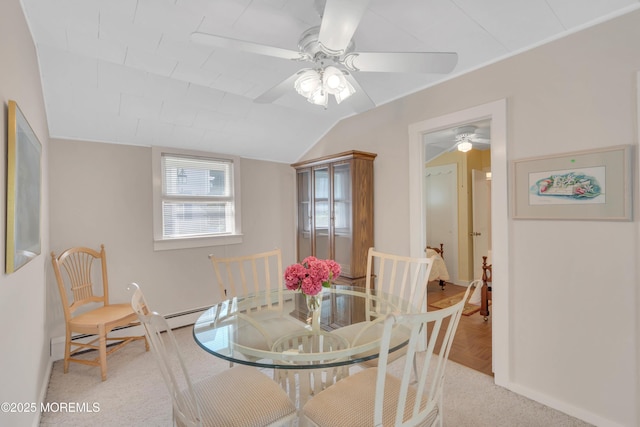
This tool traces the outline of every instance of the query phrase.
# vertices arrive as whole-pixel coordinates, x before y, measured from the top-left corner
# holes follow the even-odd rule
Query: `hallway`
[[[449,359],[473,369],[492,376],[492,315],[485,321],[483,316],[478,312],[468,316],[461,316],[456,335],[453,342]],[[443,290],[439,286],[438,282],[430,282],[427,291],[427,299],[428,303],[433,303],[442,299],[450,297],[465,290],[465,287],[448,283]],[[427,310],[435,310],[432,306]]]

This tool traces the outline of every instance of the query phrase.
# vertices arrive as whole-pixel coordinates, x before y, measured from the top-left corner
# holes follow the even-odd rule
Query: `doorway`
[[[426,158],[423,141],[424,134],[463,125],[471,122],[489,119],[491,123],[491,222],[493,226],[491,232],[493,267],[492,332],[493,364],[494,380],[496,384],[505,386],[509,385],[510,350],[509,307],[509,289],[507,285],[509,276],[509,227],[506,142],[506,100],[503,99],[409,125],[410,142],[409,147],[410,237],[410,254],[416,257],[422,256],[426,231],[426,225],[424,217],[424,185],[422,177]]]
[[[491,183],[485,180],[491,169],[490,136],[490,119],[485,119],[423,134],[425,160],[425,182],[423,187],[425,204],[425,229],[427,246],[436,247],[443,243],[447,255],[444,259],[451,282],[461,285],[467,285],[481,276],[482,256],[487,256],[490,242],[490,204],[487,198],[490,193],[486,187]],[[461,144],[469,144],[464,150]]]
[[[429,285],[427,299],[433,303],[452,298],[464,291],[471,282],[482,277],[482,256],[488,256],[490,237],[490,204],[488,199],[491,182],[486,180],[490,171],[490,119],[424,134],[425,168],[425,205],[426,239],[428,245],[444,244],[446,254],[444,258],[450,278],[446,287],[441,289],[436,282]],[[449,355],[449,359],[488,375],[492,375],[492,316],[486,317],[479,312],[462,316],[458,325],[458,330]],[[451,239],[451,230],[455,230],[456,239]]]

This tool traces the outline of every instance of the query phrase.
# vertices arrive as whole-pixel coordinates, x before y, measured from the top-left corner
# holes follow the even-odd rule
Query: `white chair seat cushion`
[[[295,415],[296,408],[284,391],[270,378],[256,369],[248,366],[236,366],[216,375],[194,383],[194,389],[201,407],[203,426],[221,427],[254,426],[263,426],[271,424],[285,417]]]
[[[344,379],[320,393],[308,402],[303,409],[304,416],[314,425],[325,427],[347,426],[352,427],[370,427],[374,425],[374,412],[376,381],[378,368],[368,368]],[[393,375],[387,374],[384,398],[383,421],[383,426],[394,426],[398,396],[400,388],[400,380]],[[404,418],[408,420],[415,397],[415,390],[411,386],[408,391],[407,404],[408,410]],[[437,406],[421,425],[428,426],[432,424],[436,417],[438,410]]]

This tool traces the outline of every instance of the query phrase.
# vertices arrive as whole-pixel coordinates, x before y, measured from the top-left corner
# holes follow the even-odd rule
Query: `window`
[[[239,166],[239,158],[235,157],[154,147],[152,151],[153,163],[154,201],[154,246],[156,250],[209,246],[241,242],[240,227]]]

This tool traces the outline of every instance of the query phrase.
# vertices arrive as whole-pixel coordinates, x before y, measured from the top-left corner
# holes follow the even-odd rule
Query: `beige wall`
[[[351,149],[375,152],[375,245],[380,250],[409,255],[409,206],[408,181],[409,125],[505,98],[507,102],[507,159],[513,159],[623,144],[637,145],[636,76],[640,66],[640,11],[630,14],[467,74],[341,122],[307,153],[305,159]],[[505,311],[508,321],[507,341],[498,343],[509,353],[509,366],[499,367],[507,373],[509,388],[598,425],[638,426],[638,282],[639,234],[637,214],[634,222],[510,220],[503,224],[492,224],[508,235],[507,259],[492,261],[509,263],[509,277],[505,280],[509,290],[508,306],[493,308]]]
[[[243,244],[178,250],[153,251],[151,148],[122,145],[52,139],[50,152],[51,188],[51,248],[58,253],[69,247],[81,245],[97,248],[104,242],[107,254],[111,301],[127,301],[128,295],[125,286],[131,282],[138,282],[153,309],[166,315],[209,305],[219,299],[208,255],[231,256],[282,248],[284,264],[295,262],[294,195],[294,171],[289,165],[241,158],[242,214]],[[63,314],[56,294],[49,302],[56,317],[51,320],[54,338],[64,334]],[[48,280],[51,288],[55,287],[55,279],[50,271]]]
[[[49,141],[42,91],[34,45],[18,0],[4,0],[0,14],[0,56],[2,64],[0,68],[0,96],[3,117],[0,121],[0,133],[3,143],[0,152],[0,186],[2,193],[0,200],[0,258],[2,267],[0,277],[0,330],[2,348],[0,355],[0,402],[37,402],[46,389],[49,348],[45,301],[48,291],[45,286],[45,272],[48,267],[46,260],[49,246],[48,195],[48,170],[47,157]],[[6,172],[7,105],[9,100],[15,100],[42,144],[42,190],[41,255],[10,275],[4,275],[6,206],[5,202]],[[0,413],[0,425],[23,426],[32,425],[39,415],[34,413],[10,414]]]
[[[294,196],[293,176],[287,165],[243,160],[243,226],[247,235],[244,245],[157,253],[151,250],[150,151],[145,148],[57,141],[50,147],[35,51],[18,0],[3,1],[0,17],[0,89],[5,117],[7,100],[16,99],[43,144],[43,254],[17,272],[0,278],[0,319],[5,326],[0,333],[4,351],[0,357],[0,398],[4,401],[37,401],[47,383],[48,323],[53,320],[52,337],[60,332],[60,314],[56,311],[47,252],[80,243],[107,245],[113,296],[120,299],[125,282],[138,280],[160,311],[172,312],[210,302],[206,281],[210,278],[206,256],[210,252],[237,253],[282,245],[287,263],[294,259]],[[508,159],[512,159],[620,144],[637,144],[636,73],[640,68],[640,13],[636,12],[450,81],[342,122],[308,153],[307,158],[353,149],[379,153],[375,163],[376,246],[383,251],[409,253],[409,195],[402,189],[408,189],[408,125],[502,98],[508,99]],[[509,239],[509,320],[510,388],[602,426],[634,426],[638,424],[638,258],[640,232],[636,215],[635,222],[510,221],[496,226],[507,228]],[[38,414],[0,415],[0,425],[32,425]],[[5,188],[4,150],[0,150],[0,188]],[[0,215],[4,224],[4,198],[0,198]],[[6,120],[0,121],[0,134],[6,135]],[[51,227],[49,223],[49,188],[51,195]],[[4,247],[0,244],[0,258],[4,259]]]

